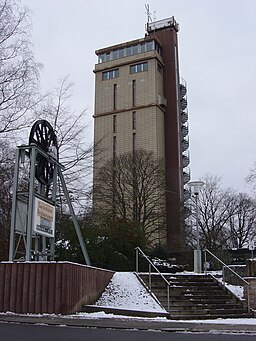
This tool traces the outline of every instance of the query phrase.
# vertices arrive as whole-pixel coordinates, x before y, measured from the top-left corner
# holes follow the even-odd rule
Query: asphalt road
[[[14,340],[23,341],[69,341],[73,340],[78,341],[121,341],[157,341],[200,341],[204,340],[211,341],[248,341],[256,339],[256,335],[217,334],[195,333],[183,333],[159,331],[152,331],[124,330],[112,329],[94,328],[58,326],[51,326],[36,324],[37,325],[9,323],[0,323],[0,341],[10,341]]]

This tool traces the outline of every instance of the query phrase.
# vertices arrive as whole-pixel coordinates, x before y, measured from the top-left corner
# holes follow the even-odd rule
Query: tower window
[[[117,124],[116,119],[117,121],[116,115],[113,115],[113,133],[116,133],[117,131]]]
[[[114,84],[113,89],[113,110],[116,110],[116,106],[117,94],[117,84]]]
[[[110,61],[110,52],[109,52],[107,53],[106,54],[106,61]]]
[[[145,43],[143,43],[140,45],[141,51],[141,52],[145,52]]]
[[[135,130],[136,128],[136,111],[133,111],[132,114],[132,129]]]
[[[144,62],[144,63],[135,64],[130,66],[130,73],[133,74],[140,72],[147,71],[148,69],[148,62]]]
[[[159,53],[161,54],[161,48],[160,46],[156,41],[152,40],[153,41],[148,41],[140,43],[135,45],[124,47],[104,53],[98,55],[98,62],[101,63],[106,62],[111,60],[115,60],[121,58],[138,54],[144,52],[146,52],[151,51],[155,49]]]
[[[146,45],[146,51],[150,51],[154,49],[154,41],[149,41],[145,43]]]
[[[136,133],[133,133],[133,148],[132,146],[133,150],[133,155],[136,149]]]
[[[117,145],[116,136],[114,136],[113,139],[113,159],[116,160],[117,152],[116,143]]]
[[[102,80],[106,80],[113,79],[119,77],[119,69],[113,69],[115,70],[106,71],[102,73]]]
[[[125,50],[126,49],[122,48],[120,49],[119,50],[119,58],[123,58],[125,55]]]
[[[119,55],[119,50],[114,50],[113,53],[113,59],[118,59]]]
[[[133,55],[138,54],[138,45],[134,45],[133,47],[132,45],[132,53]]]
[[[136,80],[133,80],[132,83],[132,106],[135,106],[136,104]]]
[[[126,56],[131,56],[132,54],[132,47],[130,46],[126,48]]]

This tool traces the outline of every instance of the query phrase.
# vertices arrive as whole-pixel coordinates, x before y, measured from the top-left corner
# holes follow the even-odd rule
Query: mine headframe
[[[44,120],[38,120],[33,125],[30,132],[29,141],[29,145],[22,145],[17,147],[15,165],[12,207],[12,214],[10,234],[9,260],[12,261],[19,258],[19,253],[22,242],[25,248],[25,261],[54,260],[55,254],[55,224],[57,179],[59,178],[69,209],[71,216],[86,264],[90,264],[90,261],[76,216],[71,202],[63,174],[64,167],[59,161],[59,153],[56,135],[52,127],[48,121]]]

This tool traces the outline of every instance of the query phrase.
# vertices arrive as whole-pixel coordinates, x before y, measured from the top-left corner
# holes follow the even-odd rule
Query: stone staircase
[[[163,275],[170,284],[169,312],[171,319],[204,319],[227,318],[254,317],[253,315],[248,313],[248,310],[244,301],[240,301],[237,297],[224,287],[215,279],[210,275],[180,275],[168,274],[170,275]],[[152,274],[151,281],[151,291],[157,298],[165,309],[168,310],[167,286],[166,283],[159,274]],[[149,278],[148,274],[140,274],[139,277],[148,288],[149,286]]]

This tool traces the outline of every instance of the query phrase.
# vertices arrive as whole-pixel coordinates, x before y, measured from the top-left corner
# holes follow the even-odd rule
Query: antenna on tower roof
[[[151,14],[149,4],[145,4],[146,13],[147,17],[147,22],[145,26],[145,28],[146,32],[149,24],[149,23],[153,23],[156,19],[156,12],[154,9],[153,14],[153,21],[152,18],[152,12]]]
[[[152,13],[150,11],[149,4],[145,4],[145,6],[147,17],[147,23],[152,22],[152,16],[151,18]]]

